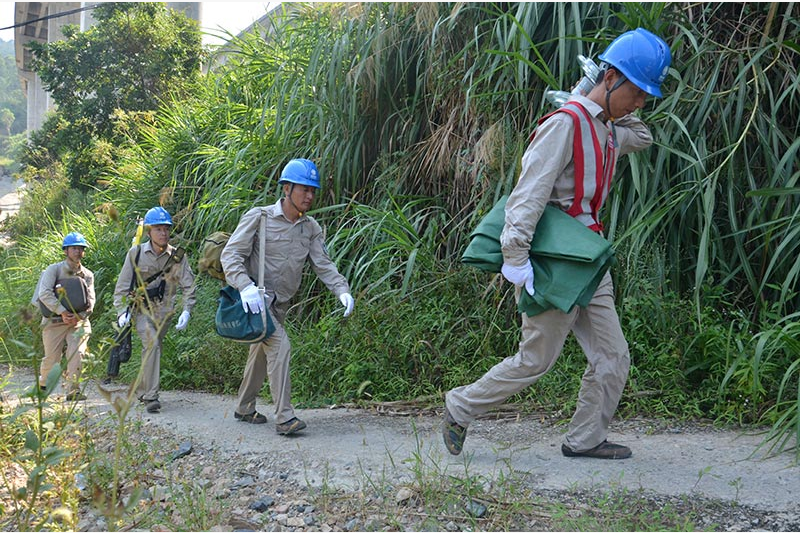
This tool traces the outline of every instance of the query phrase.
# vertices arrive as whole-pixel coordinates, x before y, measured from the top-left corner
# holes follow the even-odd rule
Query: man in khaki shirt
[[[195,293],[196,289],[194,275],[182,249],[176,248],[169,244],[170,233],[173,224],[169,213],[161,207],[154,207],[145,214],[144,222],[150,241],[133,247],[128,252],[114,290],[114,306],[117,311],[119,328],[124,328],[132,318],[142,343],[141,374],[136,392],[139,399],[150,413],[158,413],[161,407],[159,400],[160,364],[162,342],[174,312],[177,299],[177,290],[181,289],[183,310],[179,316],[175,329],[182,330],[187,326],[191,311],[196,302]]]
[[[91,332],[91,325],[89,319],[95,303],[94,274],[81,264],[88,244],[84,236],[76,231],[65,235],[62,245],[66,260],[48,266],[41,276],[35,291],[32,303],[48,311],[41,321],[44,355],[40,367],[38,384],[41,388],[45,388],[49,374],[55,365],[60,362],[65,342],[66,348],[65,358],[67,362],[66,377],[67,401],[81,401],[87,398],[80,390],[80,379],[82,362]],[[82,287],[81,294],[65,298],[67,279],[77,279],[83,280],[76,283]]]
[[[283,185],[284,196],[271,206],[253,208],[244,214],[221,254],[220,259],[227,283],[240,291],[245,311],[260,313],[265,305],[274,320],[276,330],[270,338],[262,342],[251,344],[242,382],[238,394],[238,403],[234,415],[237,420],[255,424],[267,423],[267,418],[256,411],[256,400],[267,376],[275,409],[276,430],[279,434],[288,435],[304,429],[307,424],[296,417],[291,402],[291,385],[289,367],[291,356],[291,344],[283,326],[291,299],[299,289],[304,265],[308,262],[316,274],[339,299],[345,308],[344,316],[349,316],[355,304],[349,286],[328,255],[321,227],[315,219],[306,215],[321,184],[316,164],[306,159],[292,159],[283,169],[279,183]],[[265,265],[265,297],[261,296],[253,280],[258,280],[259,263],[262,253],[259,242],[260,220],[262,213],[266,214],[266,242],[263,254]]]
[[[631,113],[644,106],[646,95],[661,97],[660,87],[671,63],[670,49],[662,39],[642,28],[621,35],[600,55],[601,71],[593,89],[585,96],[575,95],[557,111],[541,120],[522,159],[521,175],[505,206],[505,225],[500,238],[504,262],[501,272],[516,288],[517,299],[523,290],[534,295],[534,273],[529,253],[536,226],[547,204],[556,205],[595,232],[602,232],[599,212],[608,195],[618,156],[647,148],[652,142],[649,129]],[[449,391],[446,396],[443,438],[449,453],[456,455],[462,451],[468,425],[479,415],[488,411],[536,381],[553,367],[571,330],[588,357],[576,408],[561,449],[563,456],[622,459],[632,456],[627,446],[607,442],[608,427],[624,388],[630,365],[630,356],[614,305],[613,289],[610,274],[606,272],[587,308],[575,307],[569,314],[556,309],[532,316],[522,313],[522,339],[516,354],[501,361],[476,382]]]

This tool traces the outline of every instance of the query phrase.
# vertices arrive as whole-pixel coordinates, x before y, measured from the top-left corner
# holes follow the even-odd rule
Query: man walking
[[[159,392],[162,343],[167,331],[167,326],[174,315],[178,288],[182,294],[182,310],[175,329],[182,330],[187,326],[195,300],[195,278],[183,250],[168,244],[173,223],[170,215],[163,207],[153,207],[145,213],[144,224],[150,240],[131,248],[126,255],[114,292],[114,306],[117,311],[119,328],[124,328],[132,318],[135,323],[136,331],[142,342],[141,377],[136,391],[138,399],[145,404],[148,413],[160,412]]]
[[[88,244],[84,236],[76,231],[66,235],[62,243],[65,260],[48,266],[40,277],[32,302],[39,305],[43,313],[42,326],[42,334],[44,349],[44,357],[41,362],[38,381],[39,388],[45,388],[48,375],[54,366],[61,361],[65,343],[67,364],[66,375],[66,401],[81,401],[87,399],[80,389],[80,379],[82,362],[91,332],[91,325],[89,319],[95,303],[94,274],[81,264]]]
[[[251,344],[242,382],[238,394],[238,402],[234,415],[237,420],[255,424],[267,423],[267,418],[256,411],[256,400],[267,376],[275,409],[276,432],[280,435],[288,435],[306,428],[306,423],[296,417],[291,401],[290,361],[291,357],[291,344],[283,326],[291,299],[299,289],[304,265],[308,262],[316,274],[339,299],[345,308],[343,316],[349,316],[355,304],[349,286],[328,255],[322,230],[318,222],[307,214],[320,187],[320,179],[316,165],[308,159],[291,159],[283,169],[279,182],[284,196],[271,206],[253,208],[243,215],[236,229],[228,241],[220,257],[227,283],[240,291],[242,303],[246,311],[259,314],[265,305],[275,322],[275,333],[263,342]],[[259,261],[263,257],[265,264],[265,297],[261,296],[253,280],[258,279]],[[259,237],[261,215],[266,216],[266,239],[265,250],[260,250]]]
[[[501,273],[516,286],[518,300],[523,289],[534,295],[534,273],[529,254],[534,233],[546,205],[555,205],[595,232],[603,231],[599,213],[608,193],[619,156],[644,149],[653,142],[649,130],[633,113],[644,106],[646,95],[661,97],[660,87],[671,64],[670,49],[662,39],[642,28],[624,33],[615,39],[599,57],[602,62],[596,84],[586,96],[574,96],[560,109],[541,120],[523,157],[521,175],[505,206],[505,224],[500,238],[504,262]],[[576,409],[561,449],[564,456],[621,459],[632,456],[629,447],[607,442],[608,426],[620,399],[629,372],[630,356],[614,305],[613,289],[610,274],[606,272],[587,308],[574,307],[568,314],[556,309],[532,316],[522,313],[522,339],[517,353],[497,364],[476,382],[451,390],[446,394],[443,438],[448,451],[455,455],[461,453],[469,424],[476,418],[536,381],[553,367],[570,331],[574,333],[589,362],[583,376]]]

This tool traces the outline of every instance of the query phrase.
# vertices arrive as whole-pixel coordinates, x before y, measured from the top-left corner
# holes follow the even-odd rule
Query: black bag
[[[261,314],[256,314],[245,311],[242,305],[239,291],[227,284],[220,292],[219,303],[215,318],[215,325],[217,333],[224,338],[245,343],[255,343],[267,340],[276,331],[265,301]]]
[[[72,313],[76,314],[87,310],[89,306],[88,297],[88,288],[84,279],[80,277],[66,277],[68,278],[58,279],[53,289],[54,293],[60,304]],[[44,317],[49,318],[57,315],[39,300],[39,307],[41,312]]]
[[[132,351],[132,329],[130,323],[117,333],[114,339],[114,344],[111,349],[107,369],[107,375],[114,377],[118,376],[121,363],[129,362]]]
[[[178,247],[170,257],[169,261],[165,265],[163,269],[143,280],[140,279],[137,272],[135,279],[139,278],[146,295],[146,301],[150,304],[163,301],[166,290],[166,280],[162,278],[159,284],[151,288],[146,288],[149,284],[164,274],[169,273],[173,265],[179,264],[185,256],[185,249]],[[138,266],[138,261],[141,248],[137,252],[136,259],[134,263],[134,267]],[[133,291],[133,279],[130,291]]]
[[[122,329],[117,332],[114,339],[114,343],[110,351],[109,358],[107,365],[107,376],[112,377],[118,377],[121,363],[129,362],[132,351],[132,340],[131,336],[132,326],[130,321]],[[133,261],[134,271],[136,271],[141,252],[141,246],[137,246],[137,252]],[[129,293],[133,292],[136,276],[134,276],[131,281],[129,289]],[[125,312],[131,313],[130,305]]]

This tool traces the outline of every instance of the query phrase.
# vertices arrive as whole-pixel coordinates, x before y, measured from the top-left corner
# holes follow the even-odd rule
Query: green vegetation
[[[0,41],[0,139],[25,132],[27,111],[25,98],[16,65],[14,41]]]
[[[114,112],[110,123],[79,158],[70,141],[97,125],[73,115],[61,114],[38,133],[27,154],[24,177],[38,191],[6,227],[18,242],[1,253],[0,357],[18,363],[31,357],[15,341],[32,346],[20,309],[27,303],[40,269],[59,257],[58,242],[68,230],[82,231],[92,245],[84,262],[95,272],[98,297],[90,346],[98,362],[105,359],[112,330],[111,293],[138,216],[157,203],[172,212],[178,239],[196,259],[203,237],[218,229],[230,231],[247,208],[276,200],[279,169],[292,157],[312,157],[322,171],[323,186],[314,214],[327,228],[330,253],[352,284],[357,310],[346,320],[341,317],[336,300],[310,275],[289,315],[295,399],[302,404],[439,397],[449,387],[473,380],[516,349],[518,330],[512,292],[501,279],[462,266],[458,259],[477,220],[515,183],[519,158],[537,118],[548,111],[544,90],[569,87],[579,77],[578,54],[595,56],[621,31],[643,25],[671,43],[674,61],[661,99],[649,102],[643,113],[657,141],[647,152],[622,160],[605,215],[608,235],[616,244],[620,264],[614,273],[621,319],[634,360],[619,416],[639,414],[772,425],[764,443],[778,450],[793,446],[800,431],[798,255],[800,87],[795,4],[371,3],[293,5],[266,40],[255,33],[235,42],[239,49],[222,68],[175,92],[162,95],[158,109],[130,106]],[[199,302],[187,332],[168,334],[162,364],[163,386],[232,392],[239,384],[247,347],[221,341],[211,330],[218,282],[199,277]],[[517,399],[527,407],[570,414],[585,360],[572,341],[551,373]],[[122,377],[135,380],[136,350]],[[625,529],[618,523],[596,522],[591,528]]]
[[[20,150],[20,144],[24,141],[27,117],[27,107],[25,98],[16,65],[14,41],[0,41],[0,168],[4,168],[7,172],[16,171],[18,166],[14,161]]]
[[[119,113],[146,113],[155,111],[168,94],[179,95],[200,76],[202,53],[197,23],[159,3],[109,3],[94,7],[92,14],[98,23],[82,33],[78,27],[69,25],[61,28],[65,39],[49,43],[32,42],[30,46],[33,56],[32,66],[42,80],[42,84],[57,104],[57,110],[36,133],[33,143],[36,149],[27,150],[21,162],[41,169],[57,161],[64,162],[66,173],[73,187],[90,188],[113,172],[118,148],[125,142],[125,132],[118,131]]]

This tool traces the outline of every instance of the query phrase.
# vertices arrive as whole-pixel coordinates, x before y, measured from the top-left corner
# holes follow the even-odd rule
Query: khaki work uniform
[[[32,301],[36,306],[39,300],[58,316],[48,318],[43,316],[41,323],[44,352],[44,357],[40,364],[39,383],[42,386],[46,385],[47,376],[54,366],[60,362],[65,342],[66,348],[65,356],[67,361],[66,379],[69,392],[78,392],[82,362],[86,352],[91,331],[91,325],[89,319],[95,303],[94,276],[90,270],[81,265],[73,265],[68,259],[48,266],[41,277]],[[78,314],[80,320],[73,326],[64,323],[60,313],[68,311],[59,301],[53,289],[58,281],[70,277],[82,277],[87,287],[87,302],[89,306],[87,310]]]
[[[146,402],[158,399],[160,378],[160,361],[163,341],[174,313],[178,287],[181,291],[183,310],[191,313],[196,301],[196,291],[195,278],[186,255],[177,263],[172,259],[177,249],[169,244],[163,253],[157,255],[149,241],[133,247],[128,252],[115,287],[113,304],[118,315],[124,312],[127,305],[131,305],[131,317],[135,324],[136,331],[142,342],[141,377],[136,393],[139,400]],[[147,285],[148,290],[157,288],[163,279],[165,283],[163,299],[141,298],[142,305],[132,305],[128,297],[131,281],[135,279],[134,287],[163,269],[163,273]],[[140,245],[141,249],[135,269],[134,262]]]
[[[609,422],[615,412],[629,372],[630,356],[614,305],[613,288],[610,273],[605,274],[587,308],[575,307],[569,314],[554,309],[531,317],[522,314],[521,340],[518,352],[497,364],[476,382],[452,390],[446,394],[446,405],[455,421],[466,428],[477,416],[490,410],[536,381],[551,369],[560,354],[567,336],[572,330],[586,355],[588,364],[583,376],[576,409],[564,441],[573,451],[582,452],[595,447],[606,439]],[[574,156],[573,151],[574,127],[572,119],[566,113],[557,113],[539,126],[522,159],[521,176],[506,204],[506,220],[501,239],[504,261],[511,265],[522,265],[529,260],[530,244],[538,221],[549,202],[566,211],[572,206],[576,196]],[[633,115],[616,120],[617,156],[644,149],[652,143],[652,138],[645,124]],[[572,97],[587,110],[601,144],[599,153],[605,154],[609,137],[609,127],[601,120],[602,108],[585,97]],[[612,165],[617,161],[603,161],[603,166]],[[590,226],[590,217],[583,217],[585,225]],[[517,287],[517,300],[522,288]]]
[[[314,272],[337,297],[350,291],[347,281],[338,271],[327,252],[322,229],[316,220],[305,214],[293,223],[285,216],[282,207],[282,199],[270,206],[253,208],[244,214],[221,254],[220,259],[228,284],[240,291],[258,280],[258,262],[261,255],[259,238],[260,218],[262,210],[266,212],[265,289],[268,308],[275,323],[276,332],[264,342],[251,344],[242,382],[239,391],[236,412],[242,415],[255,413],[257,396],[265,381],[269,377],[270,390],[275,408],[276,423],[281,424],[295,417],[291,401],[291,384],[289,368],[291,356],[291,344],[283,326],[291,299],[300,287],[304,264],[309,261]]]

